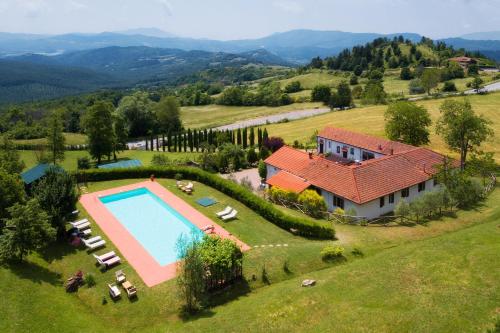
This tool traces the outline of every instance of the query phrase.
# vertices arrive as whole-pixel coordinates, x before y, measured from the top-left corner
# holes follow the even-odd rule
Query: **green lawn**
[[[383,137],[384,135],[384,113],[387,108],[386,104],[377,106],[360,107],[345,111],[329,113],[317,116],[285,123],[267,125],[267,129],[271,135],[282,137],[288,143],[292,143],[295,139],[304,142],[308,141],[315,130],[320,130],[327,126],[341,127],[355,131]],[[500,104],[500,92],[484,95],[477,95],[469,96],[468,98],[476,112],[484,115],[493,122],[492,126],[496,133],[496,136],[481,146],[483,150],[495,152],[497,161],[500,160],[500,112],[498,107]],[[434,125],[439,116],[439,107],[444,100],[438,99],[436,100],[430,100],[418,101],[417,104],[422,105],[428,109]],[[431,130],[431,143],[429,147],[437,151],[444,153],[450,153],[442,139],[436,135],[433,127]],[[465,97],[456,97],[456,99],[462,99]]]
[[[322,105],[319,103],[296,103],[279,107],[269,107],[263,106],[251,107],[211,105],[183,107],[181,110],[181,116],[183,123],[186,128],[204,128],[215,127],[233,123],[237,121],[243,120],[298,110],[311,109]]]
[[[250,246],[287,243],[289,247],[255,248],[246,253],[244,267],[246,282],[216,297],[217,305],[189,320],[179,318],[174,280],[147,289],[127,262],[107,272],[99,272],[92,257],[82,250],[75,250],[65,244],[53,247],[42,255],[32,255],[25,264],[0,269],[0,291],[4,300],[0,305],[0,311],[8,320],[0,320],[0,332],[161,332],[170,331],[215,332],[225,331],[280,332],[328,331],[347,332],[434,332],[483,331],[493,323],[500,299],[500,272],[497,261],[500,250],[500,208],[497,204],[500,194],[497,189],[483,205],[475,210],[459,212],[456,219],[448,218],[415,227],[362,227],[337,225],[338,241],[314,241],[295,236],[276,227],[224,194],[196,182],[194,195],[189,196],[176,189],[174,180],[160,180],[161,184],[213,219],[213,213],[229,204],[240,211],[238,220],[220,224]],[[106,283],[111,282],[117,269],[122,269],[139,288],[139,300],[131,303],[126,299],[101,305],[102,297],[107,294]],[[97,285],[92,288],[83,287],[76,294],[66,294],[62,286],[63,280],[78,269],[96,274]],[[347,262],[343,264],[326,264],[319,259],[319,252],[325,245],[339,242],[346,247]],[[89,191],[94,191],[140,181],[136,179],[88,184]],[[203,208],[193,202],[203,196],[211,196],[219,202],[213,207]],[[319,285],[309,289],[299,287],[303,278],[315,278]],[[271,285],[265,286],[259,278],[263,264],[269,273]],[[359,247],[366,255],[358,260],[349,253],[354,247]],[[94,223],[92,229],[108,241],[107,250],[116,249]],[[291,274],[284,273],[282,266],[285,259],[289,261]],[[256,274],[257,282],[251,279]]]
[[[66,139],[65,144],[68,145],[77,145],[86,144],[87,139],[86,135],[75,133],[64,133],[65,141]],[[33,145],[42,144],[46,144],[47,140],[44,138],[39,138],[41,139],[21,140],[14,140],[14,143],[19,144],[35,144]]]
[[[311,90],[315,86],[319,84],[323,84],[333,88],[337,86],[342,80],[349,80],[349,75],[342,76],[342,75],[330,73],[325,70],[314,70],[312,72],[295,76],[291,78],[286,79],[279,81],[282,88],[283,88],[289,83],[295,81],[299,81],[303,89]]]
[[[187,158],[193,160],[195,160],[199,153],[179,153],[157,152],[137,150],[127,150],[116,155],[120,159],[137,159],[141,161],[144,166],[150,166],[152,157],[156,154],[160,154],[164,155],[171,160],[183,160]],[[87,151],[65,151],[65,159],[60,164],[66,171],[72,171],[77,169],[77,159],[80,157],[90,157]],[[26,169],[35,166],[37,163],[36,151],[19,151],[21,159],[23,160],[26,165]],[[103,163],[107,162],[106,158]]]

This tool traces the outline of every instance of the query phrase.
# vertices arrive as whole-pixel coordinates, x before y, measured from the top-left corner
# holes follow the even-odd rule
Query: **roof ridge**
[[[354,169],[351,169],[351,173],[353,178],[356,191],[357,195],[358,202],[361,202],[361,196],[360,196],[358,184],[355,173],[354,174]]]

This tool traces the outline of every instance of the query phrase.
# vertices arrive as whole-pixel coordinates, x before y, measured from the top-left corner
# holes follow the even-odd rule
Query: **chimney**
[[[390,155],[393,155],[394,154],[394,150],[392,147],[390,150]]]
[[[380,143],[378,146],[378,150],[382,150],[382,146]]]
[[[309,154],[309,159],[313,159],[313,153],[311,152],[307,153]]]

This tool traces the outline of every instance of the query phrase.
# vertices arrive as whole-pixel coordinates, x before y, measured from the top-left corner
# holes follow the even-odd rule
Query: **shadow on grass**
[[[66,242],[57,242],[52,244],[46,248],[41,251],[40,254],[44,260],[50,263],[56,260],[62,260],[65,256],[76,253],[78,249],[71,245]]]
[[[250,293],[251,289],[248,283],[245,279],[242,279],[237,282],[227,287],[222,290],[210,293],[208,297],[207,307],[194,314],[182,311],[179,315],[183,322],[188,322],[197,320],[203,318],[209,318],[216,314],[212,309],[213,308],[219,306],[231,301],[236,300]]]
[[[31,262],[24,262],[20,263],[12,263],[8,265],[8,268],[16,275],[21,279],[27,279],[39,284],[43,282],[48,283],[55,286],[62,286],[63,282],[61,278],[61,274],[52,271],[48,269]]]

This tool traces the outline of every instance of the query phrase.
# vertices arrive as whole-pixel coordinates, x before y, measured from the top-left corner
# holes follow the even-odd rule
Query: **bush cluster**
[[[158,178],[174,178],[176,174],[180,173],[187,179],[203,183],[239,201],[258,214],[272,223],[283,229],[288,230],[294,229],[298,235],[314,238],[327,239],[331,239],[335,238],[335,231],[332,226],[325,224],[287,215],[273,206],[274,205],[264,199],[257,196],[250,191],[228,180],[194,167],[169,166],[164,168],[139,168],[106,170],[102,169],[84,170],[80,170],[75,174],[79,182],[98,181],[104,181],[134,178],[149,178],[152,173]]]
[[[340,246],[336,245],[338,246],[327,246],[321,250],[321,259],[325,261],[334,260],[342,257],[344,252],[344,248]]]

